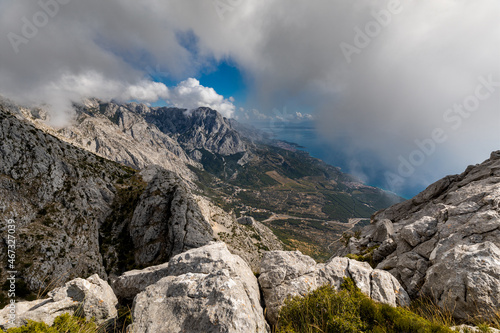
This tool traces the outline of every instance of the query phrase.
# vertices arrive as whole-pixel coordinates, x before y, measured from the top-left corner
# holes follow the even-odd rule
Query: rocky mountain
[[[140,109],[140,113],[145,118],[148,123],[156,125],[161,131],[174,137],[186,150],[191,152],[202,149],[224,156],[233,155],[237,153],[248,151],[247,145],[243,140],[239,133],[233,127],[229,120],[225,118],[218,112],[209,108],[202,107],[197,109],[189,111],[184,109],[172,108],[144,108]]]
[[[153,164],[158,165],[177,174],[195,194],[207,198],[228,213],[234,214],[236,218],[249,215],[271,228],[289,250],[299,249],[319,260],[327,260],[338,246],[336,241],[344,231],[361,226],[371,214],[403,199],[379,189],[364,185],[354,178],[316,159],[288,144],[271,140],[259,131],[223,117],[216,111],[206,108],[188,111],[184,109],[148,106],[134,103],[125,104],[105,103],[90,98],[80,105],[75,105],[75,119],[64,128],[54,128],[47,125],[47,113],[39,109],[17,108],[17,112],[37,127],[65,141],[105,158],[140,169]]]
[[[371,224],[364,229],[359,239],[351,238],[348,245],[341,254],[352,253],[359,256],[373,250],[373,259],[379,268],[389,271],[397,278],[412,297],[424,295],[432,298],[441,307],[452,311],[457,318],[468,319],[475,315],[491,318],[500,307],[500,151],[492,152],[489,159],[478,165],[470,166],[460,175],[447,176],[433,184],[412,199],[378,212],[372,217]]]
[[[213,206],[207,199],[194,194],[184,179],[171,171],[152,165],[140,171],[106,159],[62,141],[50,134],[34,127],[17,113],[0,105],[0,230],[2,238],[0,260],[7,263],[8,245],[7,221],[13,220],[16,227],[16,260],[13,265],[18,272],[18,297],[30,297],[31,293],[43,292],[48,287],[60,285],[76,277],[88,276],[96,273],[102,278],[134,268],[140,268],[167,261],[173,256],[194,247],[202,246],[212,240],[223,237],[234,252],[245,253],[244,257],[255,270],[261,254],[268,249],[280,249],[281,245],[274,235],[262,225],[247,226],[237,222],[236,218]],[[3,266],[0,271],[0,277],[6,282],[7,271]],[[1,303],[5,302],[5,287],[1,294]]]

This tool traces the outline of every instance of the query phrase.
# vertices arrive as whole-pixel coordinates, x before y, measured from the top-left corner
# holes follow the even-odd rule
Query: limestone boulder
[[[480,164],[468,167],[462,174],[449,176],[438,181],[413,198],[385,209],[374,214],[370,225],[363,230],[358,243],[379,246],[373,252],[373,259],[378,263],[377,268],[389,271],[395,276],[411,297],[427,296],[433,298],[435,302],[444,308],[452,311],[457,319],[466,320],[472,316],[481,315],[489,318],[500,306],[500,276],[499,272],[500,224],[500,151],[492,152],[489,159]],[[348,246],[338,251],[343,254],[349,253],[352,249]],[[366,247],[362,247],[355,251],[363,253]],[[392,223],[393,231],[389,227]]]
[[[7,307],[0,311],[0,327],[4,328],[17,327],[24,325],[29,320],[44,322],[49,325],[52,325],[56,317],[64,313],[74,314],[76,312],[89,320],[92,318],[99,324],[114,320],[117,316],[117,311],[116,307],[118,301],[109,284],[103,280],[97,275],[93,275],[86,279],[77,278],[68,282],[63,286],[53,290],[48,294],[49,298],[28,302],[18,302],[16,305],[16,318],[13,325],[9,325],[9,316],[11,308]]]
[[[148,287],[167,275],[168,263],[160,265],[148,267],[142,270],[136,270],[128,271],[116,278],[112,280],[111,285],[116,295],[119,299],[132,300],[139,293],[143,291]]]
[[[409,306],[409,296],[394,276],[385,271],[374,269],[367,263],[341,257],[334,257],[324,264],[318,264],[311,258],[297,251],[293,252],[287,251],[272,251],[265,254],[262,260],[261,273],[259,280],[265,302],[267,318],[272,325],[278,321],[279,311],[288,297],[303,296],[323,285],[329,284],[338,290],[346,278],[351,278],[362,292],[376,301],[396,306]]]
[[[169,263],[166,277],[151,285],[136,296],[132,311],[132,318],[133,324],[129,328],[129,332],[208,332],[269,332],[269,326],[265,320],[260,298],[260,294],[257,280],[247,263],[238,256],[231,254],[224,243],[212,243],[205,246],[187,251],[172,258]]]

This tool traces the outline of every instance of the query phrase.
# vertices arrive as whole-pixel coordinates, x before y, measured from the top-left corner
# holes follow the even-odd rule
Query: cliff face
[[[489,159],[478,165],[470,166],[460,175],[447,176],[433,184],[414,198],[381,211],[374,215],[370,226],[364,229],[361,239],[357,240],[353,238],[345,252],[357,252],[366,247],[380,246],[373,252],[373,258],[379,263],[378,268],[389,270],[404,286],[411,296],[426,295],[433,297],[440,306],[452,310],[456,317],[465,319],[478,312],[484,316],[493,315],[492,309],[497,309],[500,304],[500,150],[492,153]]]
[[[16,270],[20,271],[29,288],[33,290],[44,287],[52,281],[87,275],[94,272],[106,277],[99,249],[99,226],[109,213],[117,190],[113,185],[118,179],[128,177],[135,172],[117,164],[76,148],[53,137],[16,118],[4,110],[0,108],[0,193],[2,210],[0,212],[2,242],[1,243],[0,260],[7,263],[6,238],[6,220],[10,218],[15,220],[17,244]],[[3,279],[6,273],[2,268],[1,274]]]
[[[134,103],[126,104],[104,103],[94,99],[88,99],[83,104],[75,106],[75,119],[64,128],[54,128],[47,125],[48,114],[44,110],[20,108],[19,113],[37,127],[63,140],[108,159],[140,169],[155,164],[174,172],[189,183],[197,178],[187,166],[203,168],[199,162],[203,152],[225,156],[246,152],[249,146],[235,128],[233,123],[215,111],[208,108],[199,108],[189,112],[184,109],[172,108],[156,108]]]
[[[211,152],[226,156],[246,151],[247,147],[239,133],[234,129],[230,121],[217,112],[211,109],[202,107],[191,111],[187,111],[183,109],[169,108],[140,109],[140,113],[148,122],[155,125],[163,132],[176,137],[180,144],[187,150],[204,149]]]

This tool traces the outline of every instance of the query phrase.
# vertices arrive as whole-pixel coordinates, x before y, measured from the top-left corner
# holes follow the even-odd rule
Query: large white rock
[[[188,251],[173,257],[169,263],[167,273],[168,275],[136,296],[132,311],[132,324],[128,331],[137,333],[148,332],[160,333],[165,332],[269,332],[269,327],[265,320],[260,302],[260,294],[257,280],[248,265],[238,256],[231,254],[224,243],[214,243]]]
[[[439,304],[442,308],[455,309],[455,316],[465,319],[479,311],[481,315],[488,317],[496,309],[500,309],[500,249],[492,241],[473,245],[459,245],[446,252],[442,259],[428,269],[422,292],[431,295],[439,295]]]
[[[396,306],[409,306],[409,298],[407,293],[390,273],[384,271],[371,268],[369,264],[346,258],[334,257],[325,264],[318,264],[311,258],[298,251],[293,252],[285,251],[272,251],[265,254],[262,260],[261,271],[259,281],[263,294],[266,307],[266,316],[271,324],[276,324],[280,310],[287,297],[299,295],[303,296],[323,285],[328,284],[339,290],[344,278],[352,278],[361,291],[376,301]]]
[[[55,289],[48,294],[49,298],[30,302],[18,302],[16,308],[16,319],[14,325],[8,324],[10,310],[9,305],[0,311],[0,327],[5,328],[22,326],[29,320],[40,321],[52,325],[56,317],[64,313],[74,314],[77,311],[87,319],[95,318],[96,322],[100,324],[116,318],[117,314],[116,306],[118,301],[111,288],[108,283],[101,279],[95,274],[85,280],[80,278],[75,279],[68,282],[62,287]]]

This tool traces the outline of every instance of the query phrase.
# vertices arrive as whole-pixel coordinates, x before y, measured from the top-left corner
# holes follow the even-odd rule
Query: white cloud
[[[199,80],[192,78],[186,80],[181,82],[174,88],[170,92],[168,99],[174,106],[189,109],[194,109],[200,107],[209,107],[219,112],[224,116],[228,118],[233,117],[235,107],[231,100],[226,99],[221,95],[219,95],[213,88],[201,86]]]
[[[500,33],[498,26],[499,1],[427,0],[401,1],[401,12],[391,17],[391,21],[347,62],[340,47],[341,43],[354,43],[357,29],[363,29],[395,0],[348,1],[344,0],[318,0],[313,3],[300,0],[276,0],[228,1],[230,8],[221,18],[212,1],[106,0],[85,0],[59,5],[57,13],[20,45],[17,53],[7,37],[11,32],[23,37],[24,17],[31,22],[35,14],[43,10],[38,1],[1,1],[0,30],[6,34],[0,40],[0,93],[21,102],[50,102],[62,110],[73,100],[91,93],[108,98],[131,96],[148,100],[168,96],[174,104],[190,108],[205,105],[218,109],[227,116],[234,113],[233,101],[190,79],[169,90],[148,80],[152,68],[161,70],[161,75],[175,82],[194,76],[214,61],[230,59],[249,79],[251,107],[273,118],[272,108],[277,105],[286,105],[301,110],[314,110],[321,133],[347,154],[365,149],[378,158],[378,163],[388,169],[397,167],[398,155],[408,155],[415,147],[414,139],[425,139],[435,127],[444,126],[442,118],[444,111],[475,91],[478,77],[493,74],[499,81]],[[461,169],[486,157],[489,151],[498,148],[500,115],[498,111],[499,97],[498,91],[489,99],[484,101],[475,113],[463,121],[463,125],[418,169],[414,177],[424,182]],[[179,33],[193,34],[193,39],[180,38]],[[358,158],[361,170],[368,163]],[[44,3],[58,0],[40,0]]]
[[[167,87],[163,83],[157,82],[146,81],[142,81],[137,84],[128,86],[125,93],[120,97],[124,100],[136,100],[148,102],[155,102],[161,99],[167,99],[169,96],[169,91]]]

